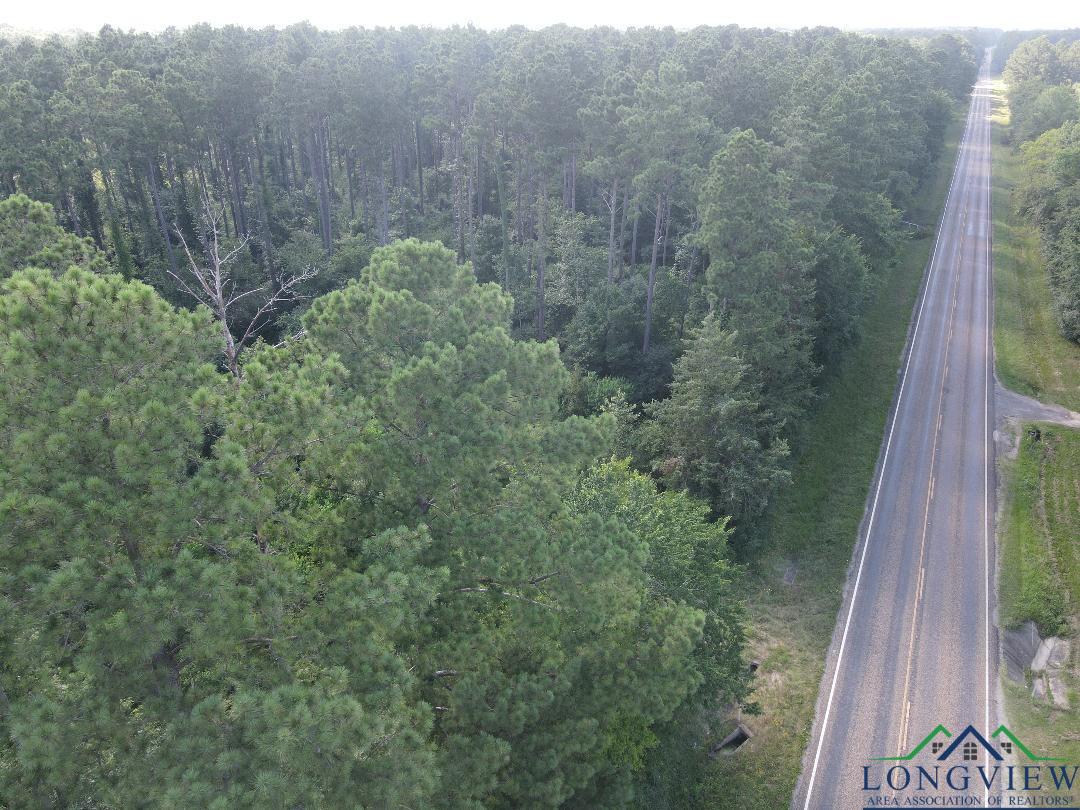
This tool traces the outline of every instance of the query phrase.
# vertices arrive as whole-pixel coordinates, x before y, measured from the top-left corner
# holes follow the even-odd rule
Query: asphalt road
[[[907,797],[913,792],[863,791],[863,766],[871,766],[871,787],[893,763],[873,762],[874,757],[905,755],[940,723],[955,733],[972,724],[986,736],[996,728],[997,646],[993,590],[994,384],[992,369],[990,258],[990,96],[985,63],[973,93],[966,128],[928,270],[924,293],[914,311],[908,349],[901,361],[897,390],[835,634],[827,656],[813,728],[791,807],[795,810],[865,808],[881,795]],[[982,785],[968,794],[983,799]]]

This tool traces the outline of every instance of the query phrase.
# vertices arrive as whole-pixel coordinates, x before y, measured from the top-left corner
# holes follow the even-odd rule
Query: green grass
[[[741,718],[755,736],[733,756],[721,756],[708,768],[700,806],[772,810],[789,805],[809,735],[826,653],[840,606],[845,580],[886,423],[908,327],[933,240],[927,237],[907,242],[900,263],[882,281],[874,302],[861,319],[861,341],[850,350],[837,374],[824,382],[822,402],[803,429],[796,451],[793,485],[777,499],[770,525],[760,540],[745,551],[749,568],[748,604],[752,620],[751,655],[760,662],[754,698],[762,714]],[[949,130],[945,152],[937,167],[934,182],[927,184],[909,218],[936,226],[946,196],[962,122],[956,121]],[[784,585],[784,575],[790,564],[797,568],[793,584]]]
[[[1069,602],[1080,605],[1080,552],[1075,546],[1080,533],[1080,493],[1076,490],[1080,477],[1080,432],[1050,425],[1033,423],[1025,426],[1017,458],[1003,462],[1004,496],[1000,531],[1001,553],[999,600],[1002,621],[1006,627],[1016,627],[1028,619],[1037,623],[1043,636],[1062,634],[1068,630]],[[1036,441],[1028,431],[1037,427],[1042,437]]]
[[[1070,666],[1063,679],[1070,696],[1070,709],[1058,710],[1044,701],[1036,702],[1028,690],[1005,679],[1006,710],[1010,727],[1033,749],[1074,762],[1080,761],[1080,648],[1076,632],[1080,625],[1080,475],[1080,431],[1040,423],[1041,439],[1035,442],[1027,432],[1033,425],[1026,425],[1017,458],[1003,466],[1005,499],[1000,536],[1001,553],[1000,606],[1003,620],[1012,626],[1030,618],[1040,624],[1044,632],[1073,635]]]
[[[998,376],[1003,384],[1018,392],[1080,412],[1080,348],[1062,336],[1050,308],[1051,297],[1042,263],[1037,231],[1017,213],[1012,196],[1022,171],[1021,156],[1005,139],[1009,116],[1003,93],[1003,85],[996,86],[997,102],[993,130],[993,251],[995,294],[995,348]]]
[[[1069,765],[1080,762],[1080,713],[1075,708],[1080,697],[1080,678],[1077,674],[1074,651],[1072,672],[1065,678],[1070,694],[1071,706],[1070,710],[1059,710],[1044,702],[1034,702],[1028,689],[1010,681],[1004,683],[1005,702],[1008,713],[1010,729],[1032,750],[1042,755],[1063,758]],[[1075,787],[1071,794],[1076,794]]]

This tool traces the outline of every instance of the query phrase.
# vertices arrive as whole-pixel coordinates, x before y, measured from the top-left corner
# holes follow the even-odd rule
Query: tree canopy
[[[282,30],[200,26],[150,35],[109,29],[71,39],[0,39],[0,425],[0,794],[12,806],[117,808],[146,805],[452,808],[694,806],[694,779],[723,716],[752,705],[741,575],[728,548],[753,532],[789,475],[788,449],[816,396],[818,374],[844,356],[879,276],[889,273],[905,235],[900,224],[976,74],[972,45],[962,37],[738,29],[351,29],[328,33],[303,23]],[[1032,206],[1049,211],[1070,175],[1048,158],[1049,184],[1031,190]],[[1047,121],[1069,114],[1059,92],[1045,100]]]
[[[1080,38],[1062,35],[1052,39],[1045,35],[1023,40],[1011,53],[1004,69],[1011,114],[1010,139],[1022,150],[1024,172],[1013,202],[1038,229],[1052,297],[1052,306],[1062,332],[1068,339],[1080,342]]]

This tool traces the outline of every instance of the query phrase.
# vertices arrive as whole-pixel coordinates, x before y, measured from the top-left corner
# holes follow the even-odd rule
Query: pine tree
[[[267,480],[283,481],[315,425],[297,426],[296,417],[318,401],[334,370],[302,366],[273,374],[256,363],[239,391],[246,410],[237,416],[233,390],[209,362],[217,352],[208,313],[175,311],[142,283],[72,268],[57,280],[45,270],[20,271],[0,286],[0,359],[7,383],[0,395],[1,572],[0,791],[13,805],[39,807],[173,805],[220,807],[423,804],[434,782],[428,715],[409,694],[412,676],[389,640],[398,627],[430,605],[437,579],[414,563],[429,541],[424,527],[390,529],[371,538],[367,564],[343,568],[299,552],[320,535],[317,508],[285,515]]]
[[[619,777],[625,788],[635,758],[612,753],[628,722],[643,728],[667,716],[696,682],[687,658],[701,632],[701,613],[675,604],[652,606],[651,620],[644,613],[644,541],[609,517],[569,509],[565,501],[579,471],[597,456],[611,427],[609,418],[559,418],[559,396],[568,379],[553,343],[515,342],[508,333],[511,300],[494,284],[478,285],[469,267],[457,265],[454,253],[440,245],[407,241],[377,250],[360,279],[314,303],[305,323],[315,352],[339,355],[347,370],[354,412],[371,414],[362,435],[342,437],[331,488],[350,495],[342,505],[342,532],[363,549],[364,537],[395,524],[428,532],[433,541],[422,557],[428,565],[448,572],[447,582],[424,623],[402,637],[401,646],[414,651],[422,698],[433,706],[444,806],[551,807],[585,794],[617,805],[623,791],[598,791],[598,781]]]

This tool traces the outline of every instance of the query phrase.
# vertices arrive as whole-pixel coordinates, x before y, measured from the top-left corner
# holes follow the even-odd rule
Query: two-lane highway
[[[905,755],[939,724],[956,732],[971,724],[985,735],[994,730],[997,645],[993,617],[993,415],[990,169],[990,96],[987,57],[973,94],[961,146],[900,373],[899,382],[833,642],[830,646],[810,740],[792,805],[795,810],[865,808],[877,797],[893,795],[885,783],[880,791],[872,791],[888,765],[873,758]],[[969,795],[983,799],[983,787],[972,785]],[[872,768],[864,786],[864,765]]]

